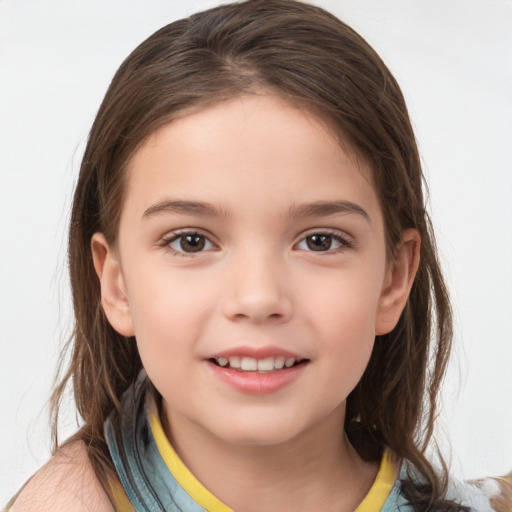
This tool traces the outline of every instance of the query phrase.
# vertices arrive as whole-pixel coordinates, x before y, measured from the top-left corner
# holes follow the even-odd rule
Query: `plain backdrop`
[[[456,320],[455,357],[445,385],[440,433],[454,473],[465,478],[504,473],[512,469],[512,35],[512,2],[508,0],[327,0],[317,2],[353,26],[376,48],[397,78],[405,94],[416,131],[430,189],[430,202],[442,259],[452,294]],[[29,475],[48,458],[50,442],[46,407],[60,349],[71,329],[71,315],[66,267],[66,232],[70,201],[89,127],[115,70],[132,49],[155,30],[173,20],[219,3],[215,1],[79,0],[1,0],[0,11],[0,503],[4,503]],[[62,435],[67,435],[75,429],[73,409],[69,406]]]

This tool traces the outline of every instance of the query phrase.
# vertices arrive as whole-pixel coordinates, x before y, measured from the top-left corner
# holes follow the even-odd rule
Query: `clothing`
[[[154,394],[143,371],[134,386],[123,397],[123,415],[113,413],[106,422],[105,433],[110,452],[123,488],[113,485],[113,492],[116,502],[116,510],[126,512],[160,511],[177,512],[234,512],[205,488],[190,472],[173,449],[166,437],[161,424]],[[411,512],[413,509],[401,492],[401,481],[407,479],[407,463],[402,463],[399,467],[393,463],[391,456],[385,451],[375,483],[355,512]],[[472,512],[512,512],[512,507],[502,509],[496,499],[509,498],[501,495],[490,498],[484,490],[489,487],[490,479],[481,485],[452,483],[447,498],[470,507]]]

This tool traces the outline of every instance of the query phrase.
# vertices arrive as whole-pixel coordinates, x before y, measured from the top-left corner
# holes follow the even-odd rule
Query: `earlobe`
[[[91,240],[91,248],[95,270],[100,282],[102,307],[112,327],[120,334],[128,337],[134,335],[133,322],[121,266],[115,251],[108,243],[102,233],[95,233]]]
[[[402,241],[397,251],[396,257],[388,269],[384,286],[379,302],[376,320],[375,335],[383,335],[389,333],[396,325],[405,306],[419,266],[420,260],[420,253],[421,239],[419,233],[416,229],[408,229],[404,231]]]

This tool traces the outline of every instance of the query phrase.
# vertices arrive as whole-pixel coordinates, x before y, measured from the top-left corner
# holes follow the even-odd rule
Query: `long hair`
[[[71,360],[53,394],[54,439],[57,447],[57,423],[59,407],[65,388],[71,380],[77,408],[84,425],[75,437],[85,441],[91,461],[101,481],[113,477],[114,472],[103,435],[103,423],[113,408],[119,408],[121,395],[134,380],[142,366],[134,340],[119,335],[109,324],[101,307],[99,283],[94,270],[90,245],[93,232],[103,232],[108,242],[115,244],[123,200],[126,166],[136,150],[158,128],[185,113],[242,94],[269,91],[325,120],[353,150],[370,164],[373,181],[384,216],[388,257],[392,258],[405,228],[416,228],[421,236],[421,263],[406,306],[394,331],[378,338],[364,376],[348,398],[345,431],[362,458],[378,461],[385,447],[412,463],[422,478],[422,485],[402,485],[418,510],[454,510],[460,507],[443,500],[447,482],[445,464],[436,472],[424,453],[431,440],[437,412],[437,398],[450,350],[452,327],[450,306],[423,197],[423,176],[415,138],[401,90],[385,64],[363,38],[334,16],[318,7],[291,0],[252,0],[217,7],[167,25],[138,46],[122,64],[111,82],[91,129],[74,196],[69,235],[69,266],[75,316]]]

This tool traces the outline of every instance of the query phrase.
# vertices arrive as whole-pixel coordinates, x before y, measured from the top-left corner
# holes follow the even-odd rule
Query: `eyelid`
[[[325,251],[321,251],[305,250],[305,252],[315,253],[322,254],[335,254],[341,250],[346,249],[350,249],[354,247],[354,241],[353,237],[349,235],[345,232],[337,229],[329,228],[315,228],[302,233],[300,238],[294,245],[295,249],[301,242],[305,241],[308,237],[316,235],[326,235],[330,236],[336,240],[341,244],[341,247],[334,249],[329,249]]]
[[[204,233],[204,231],[198,228],[185,228],[173,230],[162,237],[160,245],[166,248],[175,255],[183,257],[193,257],[202,253],[211,251],[213,249],[205,249],[195,252],[178,251],[170,246],[171,243],[179,239],[188,235],[195,235],[203,237],[213,246],[218,249],[218,245],[212,240],[213,237],[209,234]]]

